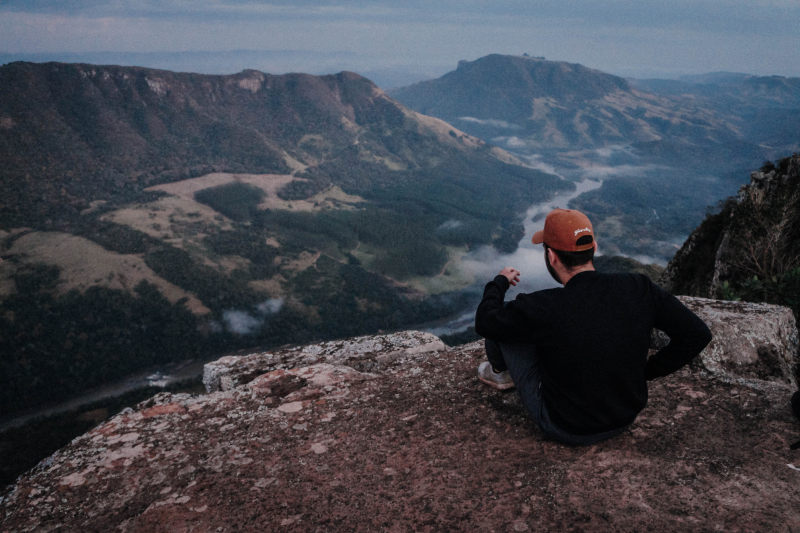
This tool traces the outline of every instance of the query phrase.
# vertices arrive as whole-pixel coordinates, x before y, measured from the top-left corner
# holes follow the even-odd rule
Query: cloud
[[[602,147],[594,150],[599,157],[607,159],[622,154],[629,156],[633,156],[634,152],[629,145],[609,145],[611,146]]]
[[[308,51],[310,57],[279,63],[266,59],[254,68],[275,73],[293,71],[318,73],[345,70],[368,71],[391,66],[413,67],[426,73],[451,71],[460,59],[472,60],[490,53],[519,54],[526,52],[551,59],[575,62],[612,73],[631,75],[679,74],[729,70],[759,74],[800,75],[800,52],[795,22],[800,19],[800,3],[795,0],[681,0],[657,3],[627,0],[556,2],[509,0],[488,3],[483,0],[443,0],[439,2],[377,0],[367,3],[350,0],[274,0],[263,2],[244,0],[142,0],[138,2],[87,0],[0,0],[0,50],[6,54],[43,53],[59,54],[98,52],[182,52],[248,50],[279,51],[301,48]],[[323,64],[312,53],[338,53],[342,54]],[[185,69],[203,73],[203,62]]]
[[[496,137],[491,139],[491,142],[494,144],[500,145],[512,150],[520,150],[524,149],[528,147],[528,143],[525,139],[515,136],[510,136],[506,137],[504,136],[502,137]]]
[[[593,0],[575,0],[571,2],[548,2],[524,0],[501,0],[488,7],[485,0],[440,0],[436,2],[421,0],[409,0],[399,3],[393,0],[374,0],[366,4],[358,0],[271,0],[266,2],[251,0],[140,0],[136,2],[91,0],[6,0],[0,7],[10,10],[48,13],[146,16],[157,17],[172,13],[184,17],[237,15],[243,17],[283,14],[293,14],[299,16],[340,16],[345,17],[394,16],[404,20],[439,20],[444,17],[458,21],[471,17],[489,21],[499,17],[536,18],[547,20],[590,20],[599,23],[631,24],[642,25],[643,21],[662,26],[666,23],[694,23],[700,25],[726,24],[733,19],[766,20],[774,17],[768,10],[797,11],[796,0],[676,0],[666,3],[625,0],[608,0],[604,2]]]
[[[543,172],[560,177],[565,180],[565,178],[553,165],[545,162],[541,160],[541,155],[537,154],[532,154],[530,155],[524,155],[520,156],[526,161],[526,163],[530,166]]]
[[[509,129],[522,129],[522,126],[502,120],[498,119],[481,119],[473,117],[467,116],[458,117],[458,119],[463,121],[485,125],[498,128]]]
[[[643,165],[639,166],[633,165],[592,165],[582,170],[581,175],[587,179],[604,179],[616,177],[634,177],[645,176],[655,171],[665,168],[657,165]]]
[[[275,298],[266,300],[255,306],[255,313],[242,310],[227,310],[223,312],[223,321],[226,329],[233,333],[241,335],[249,335],[254,333],[262,327],[268,316],[278,313],[282,308],[285,301],[281,298]]]
[[[274,299],[269,299],[257,305],[256,308],[259,313],[264,316],[271,314],[274,314],[280,311],[283,306],[284,302],[283,298],[272,298]]]
[[[264,322],[244,311],[234,310],[227,310],[223,312],[223,321],[227,330],[237,334],[244,335],[252,334]]]
[[[455,219],[450,219],[441,224],[437,229],[437,231],[447,231],[457,229],[463,226],[463,222]]]

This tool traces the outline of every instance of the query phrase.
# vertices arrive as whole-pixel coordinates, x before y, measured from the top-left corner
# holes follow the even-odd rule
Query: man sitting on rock
[[[711,334],[704,322],[675,298],[640,274],[606,274],[595,271],[592,260],[597,247],[591,222],[582,212],[557,208],[546,217],[544,229],[535,233],[532,239],[534,244],[544,243],[545,260],[549,273],[564,286],[518,295],[514,301],[504,302],[505,292],[519,281],[520,272],[513,267],[504,268],[486,287],[476,315],[476,332],[486,339],[487,360],[478,367],[480,381],[498,389],[517,388],[523,403],[546,437],[568,444],[585,445],[615,436],[631,424],[647,402],[647,381],[672,373],[693,359],[711,341]],[[669,344],[648,359],[651,328],[662,330],[671,338]]]

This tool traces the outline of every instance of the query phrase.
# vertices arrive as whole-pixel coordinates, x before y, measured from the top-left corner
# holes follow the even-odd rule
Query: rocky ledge
[[[546,441],[528,419],[514,392],[500,393],[479,384],[474,371],[484,354],[480,342],[449,349],[432,335],[416,332],[366,337],[221,360],[206,367],[207,395],[161,394],[113,418],[69,444],[22,477],[0,497],[0,531],[432,531],[455,530],[506,531],[572,530],[605,531],[797,531],[800,527],[800,451],[789,448],[800,436],[800,425],[789,410],[789,397],[796,388],[797,332],[792,315],[783,308],[695,299],[686,301],[707,319],[716,338],[694,365],[650,384],[650,404],[624,434],[594,446],[573,448]]]

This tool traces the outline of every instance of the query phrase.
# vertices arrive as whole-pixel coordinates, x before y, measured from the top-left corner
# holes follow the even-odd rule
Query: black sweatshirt
[[[543,400],[553,422],[563,429],[575,434],[592,434],[622,427],[631,423],[647,402],[647,380],[672,373],[693,359],[711,340],[710,331],[703,321],[671,295],[650,281],[646,276],[637,274],[610,274],[587,271],[576,274],[564,287],[517,295],[515,300],[504,304],[504,296],[509,287],[508,279],[500,274],[486,285],[476,316],[476,330],[479,335],[500,342],[522,342],[535,344],[541,367]],[[647,358],[652,327],[661,330],[670,337],[670,343],[651,357]]]

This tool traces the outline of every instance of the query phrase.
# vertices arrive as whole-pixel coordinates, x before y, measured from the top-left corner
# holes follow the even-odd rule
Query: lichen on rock
[[[782,306],[760,303],[727,301],[681,296],[680,300],[702,318],[712,330],[713,339],[696,360],[695,365],[717,375],[733,379],[760,380],[796,385],[800,380],[798,373],[798,332],[794,315],[790,309]]]
[[[589,447],[568,447],[544,440],[514,393],[502,393],[479,384],[474,371],[484,356],[481,342],[450,348],[430,334],[407,332],[337,341],[215,361],[206,375],[212,392],[198,395],[162,393],[115,417],[75,440],[23,476],[0,497],[0,531],[107,530],[134,531],[183,531],[582,530],[676,530],[777,531],[800,528],[800,471],[800,452],[788,449],[800,431],[787,406],[792,389],[782,377],[747,372],[748,365],[733,365],[740,374],[728,374],[725,336],[745,333],[722,326],[772,320],[781,310],[762,310],[699,299],[686,302],[708,320],[717,340],[719,372],[710,368],[711,360],[650,383],[649,405],[621,436]],[[772,343],[778,352],[797,342],[796,328]]]
[[[410,358],[445,349],[444,343],[437,337],[428,333],[417,331],[406,331],[389,334],[363,336],[345,340],[337,340],[303,346],[293,347],[271,352],[260,352],[242,356],[227,356],[204,366],[203,381],[207,391],[226,390],[247,382],[268,370],[283,368],[290,368],[303,364],[326,362],[348,365],[361,370],[384,367],[398,358]]]

